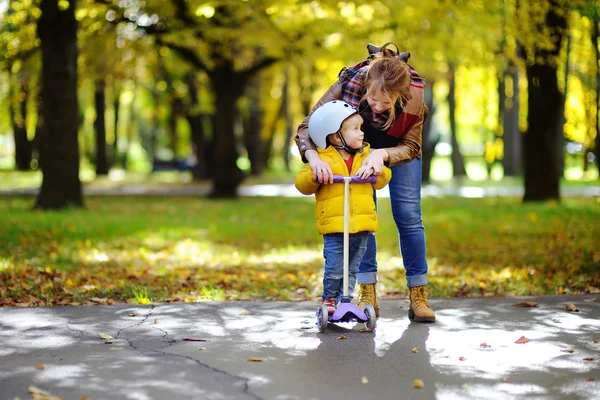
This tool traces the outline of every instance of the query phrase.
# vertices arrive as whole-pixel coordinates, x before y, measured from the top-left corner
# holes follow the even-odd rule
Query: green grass
[[[315,299],[320,295],[322,274],[322,238],[316,233],[312,198],[246,198],[228,201],[215,201],[199,198],[156,198],[86,197],[86,209],[51,212],[31,211],[35,199],[3,197],[0,204],[0,304],[24,303],[45,305],[127,302],[153,302],[219,300],[292,300]],[[600,288],[600,198],[568,198],[559,203],[522,204],[518,198],[463,199],[459,198],[430,199],[423,199],[423,212],[427,238],[430,288],[433,296],[469,296],[518,295],[595,292]],[[379,201],[380,230],[378,234],[380,273],[379,292],[386,297],[407,296],[405,277],[388,199]]]

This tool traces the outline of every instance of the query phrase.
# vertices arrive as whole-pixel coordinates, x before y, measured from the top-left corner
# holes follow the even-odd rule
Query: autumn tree
[[[77,22],[75,16],[76,1],[41,0],[41,14],[37,27],[37,32],[40,39],[42,54],[41,99],[42,136],[39,140],[40,155],[43,177],[41,189],[35,207],[43,209],[59,209],[68,206],[83,206],[82,188],[79,176],[78,115],[77,73]]]
[[[564,99],[559,87],[558,78],[559,58],[561,47],[567,28],[567,17],[569,10],[569,2],[565,0],[520,1],[516,10],[518,16],[516,20],[521,30],[520,38],[523,50],[521,56],[525,60],[528,86],[527,130],[523,139],[523,157],[525,189],[524,201],[560,200],[559,186],[562,174],[561,147],[556,145],[564,139],[561,124],[563,120],[564,106]]]

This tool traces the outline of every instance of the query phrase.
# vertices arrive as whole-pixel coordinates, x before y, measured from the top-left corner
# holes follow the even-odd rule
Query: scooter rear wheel
[[[317,324],[318,328],[321,333],[326,333],[327,329],[328,319],[328,312],[327,307],[325,303],[323,303],[318,309],[316,315],[317,313]]]
[[[367,304],[364,311],[367,317],[367,321],[365,323],[365,327],[369,330],[374,330],[376,325],[376,315],[374,307],[370,304]]]

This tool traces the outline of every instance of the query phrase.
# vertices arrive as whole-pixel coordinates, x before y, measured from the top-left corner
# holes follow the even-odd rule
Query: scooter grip
[[[377,177],[373,175],[369,176],[367,179],[363,179],[358,176],[352,174],[350,183],[369,183],[373,184],[377,182]],[[334,183],[344,183],[344,176],[336,175],[335,174],[333,179]]]

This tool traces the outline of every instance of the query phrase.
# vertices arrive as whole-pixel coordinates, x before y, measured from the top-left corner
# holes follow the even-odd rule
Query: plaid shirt
[[[368,69],[369,60],[365,60],[353,67],[342,69],[339,75],[340,82],[342,83],[342,100],[357,108],[363,116],[366,110],[364,104],[361,108],[361,100],[364,95],[366,90],[364,84]],[[379,114],[374,113],[369,107],[370,115],[369,120],[376,125],[383,125],[389,117],[389,110]]]

